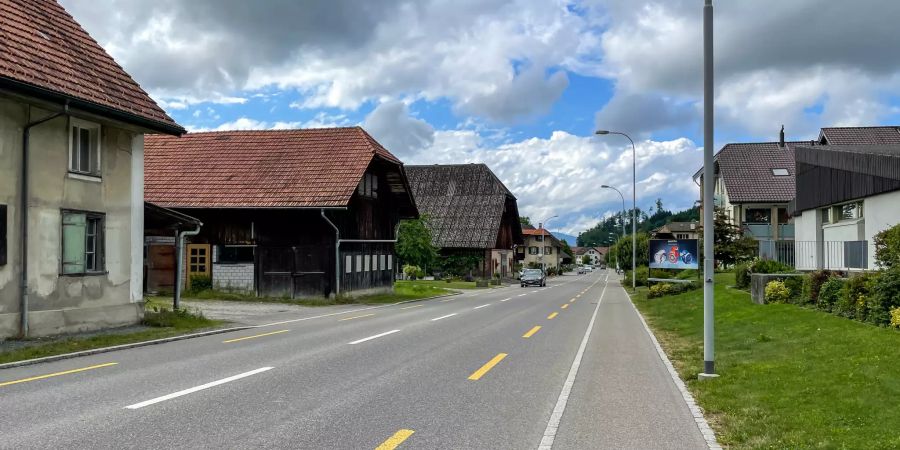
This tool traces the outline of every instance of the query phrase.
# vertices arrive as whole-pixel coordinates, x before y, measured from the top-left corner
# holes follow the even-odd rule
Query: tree
[[[574,253],[571,249],[568,243],[564,240],[560,240],[562,248],[562,249],[565,253],[573,256],[574,258]]]
[[[530,217],[526,216],[520,216],[519,219],[521,225],[526,226],[533,226],[530,220]]]
[[[424,216],[418,219],[407,220],[401,221],[398,233],[398,240],[396,246],[398,258],[402,261],[407,264],[424,268],[430,267],[437,257],[438,250],[432,243],[432,237],[427,218]]]
[[[723,210],[717,208],[715,212],[714,229],[714,258],[717,265],[721,265],[725,267],[730,267],[737,263],[748,261],[755,257],[758,251],[758,242],[751,238],[744,236],[740,227],[732,223]],[[700,241],[702,245],[703,240],[701,236]]]
[[[618,256],[618,260],[620,267],[631,270],[632,262],[632,235],[628,235],[623,238],[619,239],[615,245],[615,251],[614,255]],[[637,266],[647,266],[649,263],[649,235],[646,233],[638,233],[637,238],[637,246],[636,250],[637,260],[636,259]]]
[[[589,255],[583,255],[581,259],[583,261],[581,261],[583,265],[587,265],[591,263],[591,259]]]

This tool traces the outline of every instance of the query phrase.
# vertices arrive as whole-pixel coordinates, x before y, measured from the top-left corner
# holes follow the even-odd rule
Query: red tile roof
[[[339,128],[191,133],[180,137],[149,135],[145,142],[145,200],[166,207],[195,208],[261,208],[340,207],[347,205],[371,161],[376,157],[398,164],[403,164],[360,127]]]
[[[157,124],[159,128],[170,132],[179,133],[184,131],[149,96],[55,0],[0,0],[0,79],[21,88],[37,88],[38,92],[55,94],[107,108]]]
[[[539,229],[523,229],[523,234],[527,236],[539,236],[543,235],[548,236],[553,236],[551,235],[553,234],[545,229],[541,228]]]

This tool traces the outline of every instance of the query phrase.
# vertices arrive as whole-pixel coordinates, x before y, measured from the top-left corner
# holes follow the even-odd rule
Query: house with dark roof
[[[609,247],[571,247],[573,254],[573,262],[576,264],[582,264],[585,256],[589,258],[589,264],[595,265],[606,264],[606,256],[609,251]]]
[[[400,219],[419,217],[403,164],[360,127],[338,128],[190,133],[179,138],[163,136],[148,138],[145,147],[145,200],[190,215],[204,223],[201,231],[184,244],[186,282],[208,277],[216,289],[248,292],[261,296],[286,297],[353,295],[393,290],[396,232]],[[148,239],[148,260],[162,259],[162,254],[173,254],[171,242]]]
[[[651,235],[653,239],[682,240],[692,240],[700,238],[700,224],[696,221],[690,222],[670,222],[652,231]]]
[[[440,253],[444,258],[456,255],[467,255],[478,261],[474,270],[477,275],[491,278],[495,273],[503,277],[512,277],[516,262],[514,248],[523,243],[522,227],[520,223],[516,198],[485,164],[461,164],[457,165],[411,165],[406,167],[413,196],[421,214],[428,218],[432,234],[433,244],[440,249]]]
[[[821,129],[818,140],[818,145],[889,145],[900,144],[900,127],[896,126],[865,126],[863,127],[826,127]]]
[[[736,225],[740,226],[746,235],[759,240],[793,240],[794,232],[788,206],[795,196],[795,173],[793,147],[799,145],[810,145],[811,141],[799,142],[785,142],[783,129],[778,142],[742,143],[731,143],[726,145],[715,155],[714,204]],[[702,194],[702,167],[694,176]]]
[[[847,270],[876,270],[873,240],[877,233],[900,223],[900,148],[900,138],[890,144],[879,143],[880,137],[859,140],[868,144],[851,145],[835,139],[843,144],[800,146],[795,149],[797,174],[796,185],[796,199],[793,205],[796,230],[796,238],[791,261],[800,270],[828,269]]]
[[[144,134],[180,135],[184,132],[66,11],[54,0],[0,0],[0,167],[5,168],[0,181],[0,339],[10,336],[38,336],[138,323],[143,314],[142,245],[144,214],[143,189]]]

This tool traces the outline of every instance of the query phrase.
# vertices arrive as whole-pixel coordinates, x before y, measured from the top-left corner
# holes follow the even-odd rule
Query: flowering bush
[[[900,307],[897,307],[891,310],[891,317],[890,326],[896,328],[900,328]]]
[[[648,298],[656,298],[664,296],[671,295],[674,291],[673,286],[668,283],[662,283],[660,284],[655,284],[650,287],[648,295]]]

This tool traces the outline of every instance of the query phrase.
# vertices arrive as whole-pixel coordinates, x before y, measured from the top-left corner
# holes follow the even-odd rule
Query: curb
[[[26,360],[12,362],[0,364],[0,370],[43,363],[109,352],[120,350],[153,345],[201,337],[254,328],[256,326],[244,326],[219,329],[197,333],[181,335],[158,339],[87,350]]]
[[[677,372],[642,315],[635,305],[629,294],[628,296],[629,302],[636,313],[655,347],[659,357],[662,360],[674,383],[680,392],[694,419],[695,423],[707,444],[708,450],[722,450],[722,446],[718,443],[714,432],[705,418],[702,410],[698,405]]]

